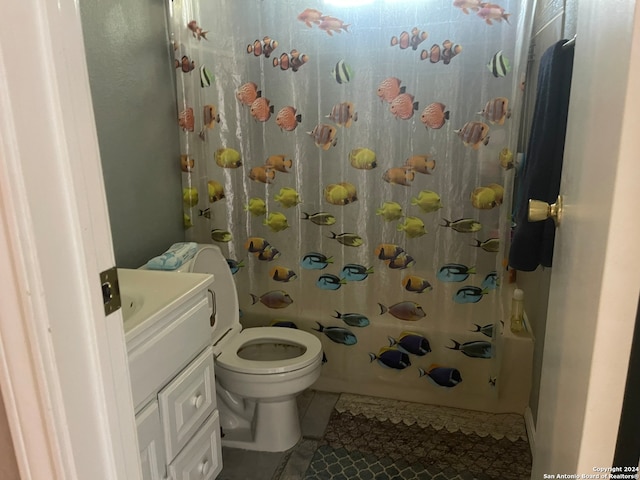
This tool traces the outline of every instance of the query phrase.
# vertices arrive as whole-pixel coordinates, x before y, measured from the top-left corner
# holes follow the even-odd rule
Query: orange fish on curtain
[[[185,131],[193,132],[195,128],[195,119],[194,115],[193,108],[187,107],[179,113],[178,119],[178,123],[181,128]]]
[[[282,53],[279,58],[274,58],[272,63],[274,68],[279,66],[281,70],[285,71],[290,69],[294,72],[297,72],[304,64],[308,62],[309,58],[307,54],[301,54],[298,50],[294,49],[289,53],[291,54]]]
[[[274,111],[274,106],[270,104],[270,100],[262,97],[258,97],[253,102],[250,107],[250,112],[253,117],[258,121],[262,122],[266,122],[271,116]]]
[[[209,40],[206,38],[206,34],[210,32],[206,31],[205,31],[199,26],[198,25],[196,20],[191,20],[193,21],[188,22],[187,26],[192,33],[193,37],[197,39],[199,42],[203,37],[205,40]]]
[[[402,82],[401,80],[395,77],[389,77],[382,81],[378,87],[376,92],[378,96],[381,100],[385,102],[390,103],[397,97],[401,94],[405,93],[406,88],[400,86]]]
[[[422,42],[428,37],[428,33],[425,31],[421,31],[416,26],[411,30],[411,34],[405,31],[404,31],[398,36],[393,36],[390,41],[390,46],[399,46],[399,48],[403,50],[411,47],[415,51]]]
[[[216,124],[221,122],[221,118],[214,105],[204,105],[203,110],[203,127],[198,136],[204,141],[206,137],[205,136],[206,131],[214,128]]]
[[[462,46],[458,44],[455,44],[449,40],[445,40],[442,44],[442,48],[437,44],[433,45],[430,50],[422,50],[420,57],[422,61],[428,59],[431,63],[437,63],[441,61],[447,66],[453,58],[462,52]]]
[[[414,102],[414,96],[410,94],[406,93],[401,93],[396,97],[392,100],[390,107],[391,112],[396,118],[406,120],[412,118],[414,114],[414,111],[417,111],[419,107],[419,102]]]
[[[292,106],[284,106],[278,113],[276,117],[276,124],[284,131],[293,131],[298,125],[302,120],[302,115],[297,113],[297,109]]]
[[[257,39],[251,44],[247,45],[247,53],[249,54],[253,53],[254,56],[258,57],[262,55],[266,58],[269,58],[272,52],[276,49],[278,45],[277,41],[272,39],[268,36],[265,36],[262,41]]]
[[[236,98],[244,105],[250,106],[258,97],[261,97],[261,92],[258,88],[257,84],[253,82],[247,82],[240,86],[236,91]]]
[[[183,55],[179,61],[177,58],[174,61],[174,65],[176,69],[180,68],[184,73],[188,73],[195,69],[195,61],[191,60],[187,55]]]

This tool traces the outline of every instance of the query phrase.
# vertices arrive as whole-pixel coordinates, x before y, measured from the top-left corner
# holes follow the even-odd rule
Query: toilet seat
[[[216,359],[217,366],[234,372],[257,375],[266,375],[290,372],[302,369],[314,363],[322,354],[321,342],[313,335],[294,329],[278,327],[256,327],[245,329],[225,342],[220,354]],[[241,358],[237,352],[245,345],[253,343],[283,343],[302,347],[306,349],[300,356],[283,360],[260,361]]]

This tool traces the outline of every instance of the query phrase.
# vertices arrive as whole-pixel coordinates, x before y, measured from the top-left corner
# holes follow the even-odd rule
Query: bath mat
[[[494,479],[521,480],[530,478],[531,460],[529,443],[519,433],[513,418],[466,411],[453,412],[467,417],[467,422],[458,417],[455,422],[444,411],[441,419],[433,416],[434,410],[442,407],[417,406],[411,403],[411,409],[399,402],[355,396],[356,406],[350,397],[338,402],[304,476],[305,480],[351,479],[444,480],[489,480]],[[494,422],[477,423],[484,415],[489,415]],[[363,409],[370,414],[365,416]]]

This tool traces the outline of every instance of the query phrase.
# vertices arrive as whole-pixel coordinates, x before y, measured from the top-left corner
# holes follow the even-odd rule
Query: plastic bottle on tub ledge
[[[515,289],[513,293],[511,310],[510,323],[510,329],[512,333],[518,334],[524,331],[524,294],[523,290],[519,289]]]

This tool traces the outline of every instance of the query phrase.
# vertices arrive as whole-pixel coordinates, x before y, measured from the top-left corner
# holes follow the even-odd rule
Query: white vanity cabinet
[[[128,270],[119,270],[125,321],[125,331],[140,453],[144,480],[213,480],[222,469],[219,414],[216,403],[213,353],[211,346],[211,319],[215,302],[211,286],[213,279],[211,275]]]

